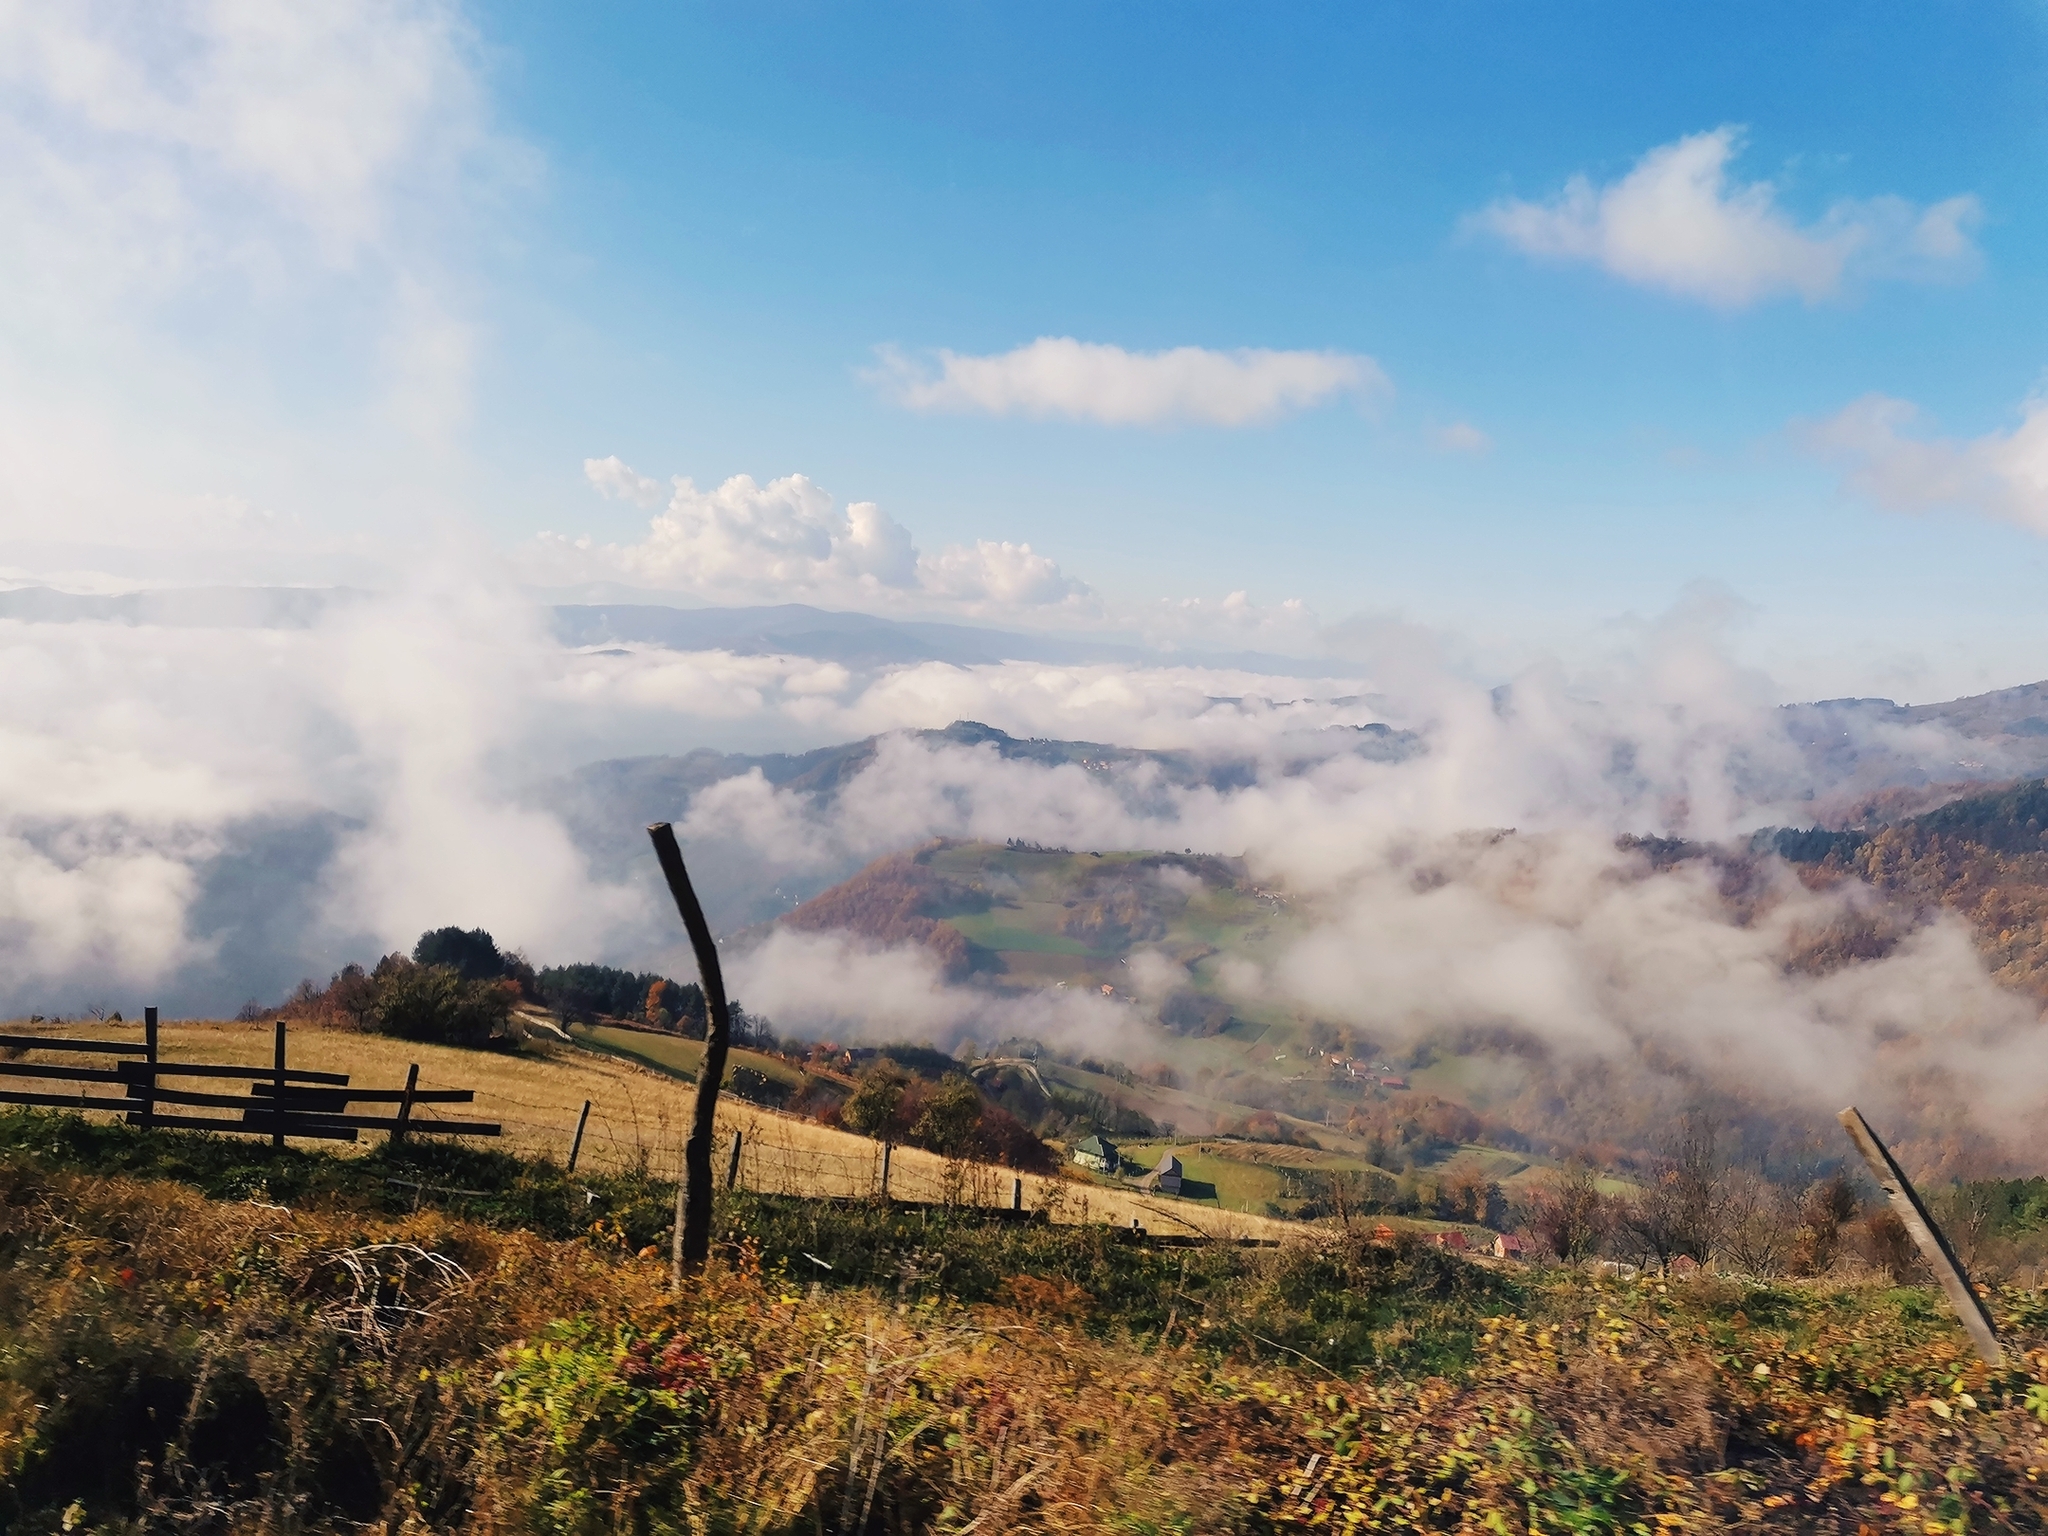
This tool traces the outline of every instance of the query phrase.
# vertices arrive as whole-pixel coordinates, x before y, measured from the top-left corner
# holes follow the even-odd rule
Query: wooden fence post
[[[582,1106],[572,1143],[566,1170],[568,1174],[573,1174],[576,1167],[585,1130],[593,1103],[587,1099]]]
[[[885,1201],[889,1198],[889,1188],[892,1153],[893,1149],[891,1144],[885,1141],[882,1148],[880,1179],[880,1198]]]
[[[280,1017],[275,1023],[274,1050],[274,1128],[272,1138],[272,1149],[282,1149],[285,1145],[284,1121],[286,1106],[287,1079],[286,1072],[286,1021]]]
[[[1837,1118],[1848,1133],[1892,1207],[1937,1278],[1957,1316],[1982,1360],[1995,1370],[2002,1366],[2002,1350],[1993,1322],[1962,1267],[1902,1169],[1854,1106],[1842,1110]]]
[[[144,1087],[140,1123],[144,1129],[152,1127],[154,1122],[156,1071],[158,1060],[158,1009],[154,1006],[145,1006],[145,1062],[147,1077]]]
[[[671,824],[659,821],[647,829],[666,882],[692,944],[706,1001],[707,1030],[679,1187],[675,1248],[672,1260],[672,1282],[679,1290],[685,1270],[700,1267],[709,1257],[713,1194],[712,1143],[715,1132],[715,1111],[731,1044],[730,1014],[716,945],[688,875]]]
[[[396,1122],[390,1134],[390,1145],[395,1146],[402,1145],[405,1138],[417,1088],[419,1072],[419,1065],[413,1062],[409,1067],[407,1082],[395,1118]]]
[[[1013,1185],[1011,1203],[1012,1211],[1020,1212],[1024,1209],[1023,1200],[1023,1187],[1021,1177],[1013,1177]]]
[[[735,1189],[740,1166],[743,1136],[742,1132],[736,1128],[733,1135],[728,1171],[727,1190]]]

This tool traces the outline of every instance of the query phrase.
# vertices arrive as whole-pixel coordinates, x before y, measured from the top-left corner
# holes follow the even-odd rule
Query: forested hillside
[[[1416,1036],[1331,1023],[1302,1007],[1235,994],[1218,979],[1232,958],[1268,964],[1305,930],[1313,905],[1253,881],[1240,862],[1188,854],[1100,852],[940,841],[884,859],[798,908],[782,921],[800,930],[845,932],[877,944],[916,943],[931,949],[952,981],[1005,994],[1041,987],[1103,992],[1152,1032],[1147,1067],[1117,1093],[1133,1113],[1195,1135],[1241,1131],[1267,1117],[1274,1135],[1305,1138],[1385,1170],[1435,1167],[1465,1144],[1558,1158],[1578,1153],[1611,1168],[1643,1163],[1687,1104],[1713,1111],[1753,1166],[1814,1171],[1841,1154],[1828,1115],[1788,1104],[1769,1073],[1707,1077],[1666,1049],[1567,1061],[1530,1036],[1483,1023]],[[1866,888],[1825,927],[1794,927],[1781,963],[1813,976],[1880,959],[1943,910],[1967,920],[1990,974],[2013,991],[2048,1002],[2048,785],[2034,779],[1955,799],[1928,812],[1853,830],[1780,830],[1737,845],[1622,839],[1650,873],[1709,864],[1727,922],[1743,928],[1783,897],[1788,865],[1812,889]],[[1926,1081],[1899,1079],[1897,1137],[1923,1170],[1997,1172],[1999,1155]],[[1170,961],[1141,973],[1131,966],[1143,954]]]
[[[1831,833],[1777,832],[1768,843],[1773,850],[1802,865],[1807,880],[1818,885],[1854,879],[1866,882],[1888,897],[1888,906],[1863,933],[1840,936],[1847,953],[1876,954],[1937,909],[1955,912],[1969,921],[1987,965],[2000,982],[2048,1003],[2048,781],[2033,779],[1958,799],[1930,811],[1875,827]]]

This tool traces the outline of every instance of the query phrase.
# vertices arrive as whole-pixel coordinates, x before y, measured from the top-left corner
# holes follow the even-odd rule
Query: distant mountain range
[[[895,620],[793,604],[759,607],[686,609],[648,604],[559,605],[551,609],[556,636],[572,647],[651,645],[681,651],[723,650],[742,655],[794,655],[862,668],[935,662],[964,666],[1014,660],[1069,665],[1110,663],[1195,666],[1300,677],[1338,677],[1355,674],[1355,665],[1257,652],[1169,652],[1105,638],[1035,634],[933,622]]]
[[[802,605],[686,608],[643,602],[545,605],[556,637],[569,648],[652,646],[681,651],[723,650],[738,655],[789,655],[865,669],[930,662],[967,666],[1014,660],[1067,665],[1109,664],[1187,665],[1303,678],[1340,677],[1356,673],[1352,664],[1258,652],[1165,651],[1114,637],[1039,634],[936,622],[897,620]],[[235,587],[171,588],[110,595],[69,593],[47,587],[31,586],[0,591],[0,618],[36,623],[103,622],[183,628],[309,628],[332,607],[362,601],[371,594],[352,588]]]
[[[1893,820],[1938,806],[1990,784],[2048,773],[2048,681],[1937,703],[1906,707],[1882,698],[1830,700],[1784,706],[1779,713],[1786,733],[1804,757],[1814,820],[1824,826],[1842,827]]]
[[[560,817],[602,878],[619,878],[647,853],[643,826],[653,820],[682,820],[697,794],[715,784],[756,771],[776,789],[813,799],[822,809],[876,757],[882,738],[878,736],[802,753],[739,754],[699,749],[683,755],[618,759],[592,763],[537,788],[533,802]],[[1256,783],[1262,764],[1248,757],[1137,749],[1102,743],[1018,738],[979,722],[957,721],[944,729],[895,733],[931,745],[988,746],[1002,759],[1048,766],[1075,764],[1100,773],[1146,765],[1168,786],[1230,790]],[[691,858],[706,871],[707,908],[715,925],[728,931],[776,916],[857,868],[854,862],[794,881],[764,869],[757,852],[700,841]],[[1381,724],[1301,732],[1277,764],[1267,758],[1266,769],[1290,775],[1340,753],[1397,762],[1424,749],[1419,736]]]

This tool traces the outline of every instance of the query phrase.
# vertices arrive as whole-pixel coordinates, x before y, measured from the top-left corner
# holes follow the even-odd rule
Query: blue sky
[[[59,331],[17,305],[4,319],[36,410],[55,395],[81,441],[159,442],[88,495],[73,476],[20,470],[0,523],[0,564],[25,579],[76,568],[143,571],[111,548],[152,539],[179,580],[205,575],[209,534],[123,533],[128,476],[191,504],[246,506],[293,534],[225,538],[219,570],[243,578],[359,573],[436,528],[467,529],[542,586],[611,577],[699,601],[791,598],[1021,625],[1151,628],[1162,603],[1203,602],[1168,640],[1313,648],[1316,624],[1386,614],[1467,637],[1480,666],[1510,669],[1547,648],[1579,655],[1707,584],[1739,615],[1730,643],[1792,695],[1849,691],[1928,697],[2048,676],[2041,611],[2048,447],[2023,429],[2048,353],[2042,12],[2035,6],[1624,7],[494,6],[396,5],[402,60],[349,33],[260,42],[309,61],[272,81],[260,47],[236,87],[299,115],[274,150],[109,108],[106,79],[58,88],[68,37],[8,75],[11,129],[140,198],[140,164],[185,177],[192,226],[134,223],[177,256],[93,286],[73,270],[92,227],[47,216],[43,278],[109,328]],[[1173,349],[1203,349],[1227,375],[1237,348],[1309,356],[1352,373],[1238,425],[1168,402],[1121,421],[1056,389],[1003,412],[942,374],[941,353],[998,361],[1043,337],[1114,349],[1112,373]],[[702,576],[694,522],[669,555],[637,554],[651,515],[716,520],[708,504],[668,505],[671,475],[706,493],[735,475],[809,477],[833,503],[797,517],[807,538],[865,501],[939,566],[862,555],[866,583],[721,547],[729,582]],[[175,78],[183,46],[227,35],[196,6],[186,34],[132,44],[135,70]],[[1005,586],[970,561],[981,541],[1028,543],[1040,567]],[[1210,610],[1240,589],[1255,615],[1299,598],[1313,619],[1229,624]],[[1688,203],[1671,155],[1689,143],[1723,179]],[[584,466],[615,455],[645,493],[599,496]],[[596,550],[532,554],[542,529]],[[1638,184],[1637,214],[1602,199]]]

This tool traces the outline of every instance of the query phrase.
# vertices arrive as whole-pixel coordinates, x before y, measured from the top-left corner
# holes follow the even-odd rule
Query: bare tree
[[[1792,1192],[1751,1170],[1729,1170],[1724,1181],[1721,1248],[1741,1271],[1761,1279],[1781,1274],[1793,1254],[1801,1223],[1801,1204]]]
[[[1609,1229],[1610,1203],[1600,1190],[1596,1171],[1574,1159],[1538,1187],[1532,1197],[1528,1224],[1536,1241],[1563,1262],[1575,1262],[1597,1252]]]
[[[1711,1258],[1720,1242],[1724,1223],[1723,1164],[1719,1154],[1717,1129],[1706,1115],[1695,1112],[1686,1119],[1650,1172],[1650,1178],[1634,1197],[1624,1203],[1619,1224],[1620,1235],[1637,1255],[1663,1269],[1681,1255],[1703,1264]]]
[[[1843,1226],[1859,1211],[1860,1203],[1853,1187],[1844,1175],[1837,1173],[1828,1179],[1817,1183],[1808,1190],[1802,1202],[1793,1255],[1794,1266],[1800,1274],[1822,1275],[1831,1268],[1840,1252]]]

